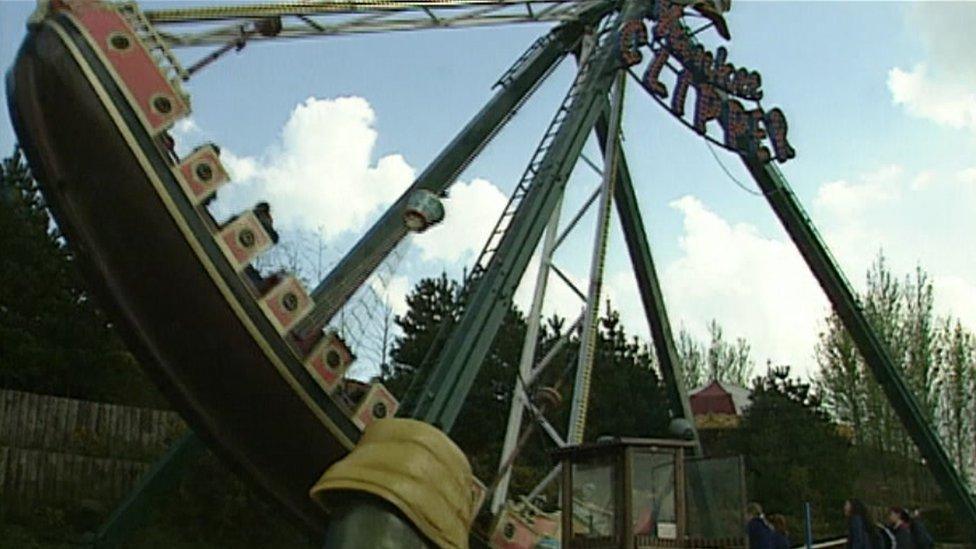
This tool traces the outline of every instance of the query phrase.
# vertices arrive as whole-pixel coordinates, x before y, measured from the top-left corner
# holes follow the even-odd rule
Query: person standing
[[[869,528],[872,523],[868,514],[866,506],[860,500],[852,498],[845,501],[844,508],[844,513],[847,520],[848,529],[847,546],[848,549],[881,549],[875,547]]]
[[[896,549],[916,549],[916,545],[912,535],[911,518],[909,514],[905,509],[896,507],[889,508],[889,523],[895,538],[895,545]]]
[[[772,549],[791,549],[787,521],[784,515],[780,514],[773,514],[769,516],[769,522],[772,527],[771,540],[771,545]]]
[[[935,543],[933,538],[925,526],[921,516],[921,509],[916,507],[911,516],[911,528],[913,539],[917,549],[934,549]]]
[[[772,549],[772,530],[764,515],[760,504],[754,502],[747,505],[746,511],[747,519],[746,527],[749,545],[749,549]]]

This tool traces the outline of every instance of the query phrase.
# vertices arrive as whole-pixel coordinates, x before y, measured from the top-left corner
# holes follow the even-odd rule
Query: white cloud
[[[961,320],[964,325],[970,328],[976,327],[976,284],[959,276],[951,275],[935,275],[932,282],[935,295],[935,307],[938,314],[948,313]]]
[[[971,167],[959,171],[956,175],[956,179],[961,183],[969,185],[976,187],[976,167]]]
[[[881,168],[871,173],[863,175],[857,182],[853,183],[846,180],[837,180],[823,184],[819,189],[815,200],[815,204],[838,216],[855,216],[881,201],[889,201],[897,198],[900,194],[899,182],[904,170],[898,165],[890,165]]]
[[[817,221],[835,255],[853,278],[859,280],[875,258],[879,250],[883,250],[897,273],[908,273],[918,264],[934,275],[944,274],[967,277],[976,281],[976,262],[962,245],[962,235],[971,233],[976,227],[970,213],[976,202],[976,168],[958,170],[930,169],[912,172],[891,165],[852,178],[825,183],[819,189],[814,202]]]
[[[456,263],[480,251],[507,203],[508,198],[500,189],[487,180],[477,178],[468,183],[458,181],[450,188],[449,197],[443,200],[445,208],[445,218],[443,222],[414,237],[413,241],[421,250],[422,259],[429,261],[438,260]]]
[[[662,283],[667,297],[672,324],[682,326],[699,338],[705,338],[707,321],[716,318],[730,337],[745,337],[752,345],[757,367],[761,367],[768,358],[775,363],[791,364],[800,372],[812,372],[812,354],[821,318],[827,313],[827,302],[792,243],[762,235],[754,226],[742,223],[732,224],[709,209],[695,197],[686,196],[669,204],[683,215],[683,233],[680,239],[681,256],[664,269]]]
[[[910,30],[923,44],[926,58],[909,69],[897,67],[890,69],[888,76],[888,87],[894,103],[903,107],[910,115],[931,120],[939,124],[958,129],[965,128],[976,132],[976,67],[972,62],[972,53],[976,47],[976,35],[971,31],[976,25],[976,5],[964,2],[917,2],[906,9],[906,23]]]
[[[936,174],[930,170],[919,172],[912,180],[911,185],[911,189],[915,191],[921,191],[930,188],[936,181]]]
[[[187,138],[202,133],[200,128],[192,117],[188,117],[177,121],[172,130],[173,137],[178,141],[183,138]]]
[[[910,115],[920,118],[928,119],[942,125],[957,129],[967,128],[976,131],[976,95],[968,84],[964,83],[954,74],[947,75],[940,72],[931,71],[927,63],[920,63],[907,71],[896,67],[889,71],[887,84],[894,104],[903,106]]]
[[[240,157],[226,150],[222,157],[234,181],[219,193],[214,208],[218,215],[226,215],[252,206],[258,201],[267,200],[271,205],[277,227],[284,229],[301,229],[319,231],[328,241],[347,231],[362,231],[370,219],[399,196],[413,180],[414,170],[400,155],[387,155],[371,163],[377,134],[374,128],[375,115],[367,100],[357,97],[342,97],[334,99],[319,99],[312,97],[295,107],[284,127],[277,142],[257,157]]]
[[[385,282],[378,277],[372,277],[371,282],[374,289],[380,297],[395,315],[404,315],[407,311],[406,297],[411,289],[411,285],[407,276],[403,275],[392,275]]]

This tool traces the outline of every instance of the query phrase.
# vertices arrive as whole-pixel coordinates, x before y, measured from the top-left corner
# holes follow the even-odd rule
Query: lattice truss
[[[573,21],[582,11],[604,2],[600,0],[528,0],[516,1],[458,0],[394,1],[380,2],[367,0],[346,2],[321,1],[262,3],[145,11],[145,16],[151,24],[165,28],[159,34],[170,47],[222,44],[238,39],[250,31],[250,21],[269,18],[280,18],[281,28],[276,37],[291,38],[446,28],[458,28],[521,23]],[[251,38],[258,40],[271,38],[256,32]]]

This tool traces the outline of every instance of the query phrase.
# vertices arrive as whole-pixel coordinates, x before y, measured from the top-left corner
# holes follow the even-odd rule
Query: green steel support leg
[[[562,25],[548,34],[548,42],[526,58],[508,82],[459,133],[417,178],[414,182],[313,290],[314,309],[303,319],[298,329],[301,334],[310,335],[330,320],[390,252],[409,233],[403,221],[403,214],[410,198],[418,191],[424,190],[437,194],[444,192],[469,163],[507,122],[553,68],[579,40],[586,25],[599,20],[613,7],[609,1],[581,14],[579,20]]]
[[[701,448],[682,374],[682,366],[676,350],[664,300],[645,228],[625,155],[621,148],[618,163],[618,179],[615,189],[614,198],[645,313],[650,329],[657,359],[665,382],[673,418],[682,418],[688,420],[694,432],[697,454],[701,456]],[[597,120],[596,129],[599,143],[602,149],[606,147],[608,121],[605,113]]]
[[[585,79],[573,87],[568,111],[537,167],[526,194],[515,213],[484,273],[478,281],[462,316],[445,345],[413,412],[413,416],[450,431],[501,323],[524,271],[553,211],[606,98],[614,76],[620,67],[616,52],[620,26],[638,14],[642,3],[635,0],[626,0],[611,32],[605,36],[587,63]]]
[[[754,159],[743,157],[743,161],[765,195],[767,200],[811,269],[888,399],[908,433],[915,443],[948,501],[953,505],[959,520],[971,538],[976,540],[976,503],[932,428],[927,422],[916,401],[890,356],[888,350],[869,323],[851,286],[845,278],[810,220],[805,213],[781,172],[773,164],[763,164]]]
[[[682,365],[676,349],[664,299],[634,187],[625,155],[621,148],[617,166],[618,178],[614,196],[617,209],[645,313],[651,332],[656,355],[666,387],[673,417],[687,420],[692,431],[695,443],[694,452],[696,456],[704,456],[682,374]],[[703,533],[714,536],[716,526],[711,495],[701,475],[686,473],[687,482],[700,497],[700,520]],[[598,140],[601,148],[606,146],[607,132],[606,115],[600,117],[596,125]]]
[[[195,462],[206,450],[205,445],[191,430],[175,443],[153,466],[142,478],[126,499],[117,507],[95,535],[92,546],[99,549],[121,547],[125,545],[126,539],[146,521],[152,508],[159,504],[166,495],[170,495],[189,465]]]

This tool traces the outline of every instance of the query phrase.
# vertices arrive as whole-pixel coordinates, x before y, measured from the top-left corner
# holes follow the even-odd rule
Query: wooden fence
[[[126,494],[152,463],[186,429],[178,415],[172,412],[92,402],[0,389],[0,505],[4,509],[26,509],[40,503],[92,501],[110,506]]]

